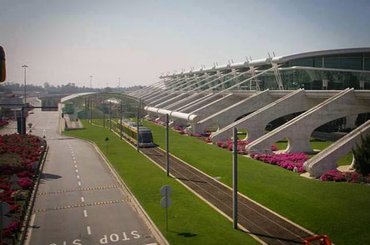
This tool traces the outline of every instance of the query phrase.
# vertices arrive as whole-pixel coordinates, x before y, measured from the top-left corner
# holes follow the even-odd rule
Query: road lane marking
[[[84,213],[84,217],[88,217],[87,210],[84,210],[83,213]]]
[[[81,197],[81,202],[85,202],[85,201],[84,197]]]
[[[76,169],[75,172],[78,173],[78,169]]]
[[[74,167],[77,168],[77,165],[75,163]]]
[[[80,176],[78,174],[77,177],[76,175],[77,179],[80,179]]]
[[[76,188],[72,189],[60,190],[52,192],[38,192],[37,195],[39,196],[43,196],[55,194],[61,194],[70,192],[85,191],[99,191],[101,190],[116,189],[120,187],[117,185],[108,185],[106,186],[89,187],[81,188]]]
[[[41,213],[44,212],[61,210],[75,208],[79,208],[97,206],[101,206],[115,204],[131,202],[130,198],[126,197],[126,198],[118,200],[102,201],[90,203],[81,203],[68,205],[50,208],[35,209],[33,212],[33,214]]]
[[[76,160],[72,161],[76,164],[78,162]],[[77,165],[75,165],[75,166],[76,166]]]
[[[78,180],[78,185],[81,186],[81,182],[79,181]]]
[[[87,226],[87,231],[88,235],[91,235],[91,230],[90,226]]]

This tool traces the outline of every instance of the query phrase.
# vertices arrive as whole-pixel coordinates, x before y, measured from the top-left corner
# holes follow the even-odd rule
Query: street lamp
[[[28,66],[26,65],[21,66],[24,68],[24,104],[26,104],[26,87],[27,81],[26,83],[27,79],[26,81],[27,76],[26,78],[27,70]]]
[[[91,74],[90,76],[90,89],[92,89],[92,80],[93,76]]]

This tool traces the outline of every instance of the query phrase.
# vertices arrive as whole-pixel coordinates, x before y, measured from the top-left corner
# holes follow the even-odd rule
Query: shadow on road
[[[48,173],[44,173],[42,174],[40,179],[46,181],[46,180],[57,179],[62,178],[62,176]]]

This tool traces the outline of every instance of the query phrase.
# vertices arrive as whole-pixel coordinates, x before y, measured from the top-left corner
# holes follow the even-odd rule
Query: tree
[[[352,150],[355,159],[354,166],[357,172],[365,176],[369,175],[370,173],[370,135],[368,135],[364,137],[361,136],[361,144]]]

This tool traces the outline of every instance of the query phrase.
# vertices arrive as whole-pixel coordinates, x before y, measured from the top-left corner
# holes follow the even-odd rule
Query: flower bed
[[[24,135],[13,134],[9,135],[0,135],[0,201],[9,204],[10,210],[9,215],[8,215],[11,221],[2,231],[3,239],[4,244],[10,243],[18,235],[25,216],[31,193],[36,177],[45,147],[45,142],[35,136],[29,135]]]
[[[305,172],[303,165],[306,160],[308,160],[308,156],[303,153],[284,153],[280,154],[251,154],[250,156],[255,159],[258,160],[271,164],[276,165],[281,167],[292,171],[301,173]]]
[[[336,169],[334,170],[330,170],[324,173],[320,178],[320,180],[325,181],[345,182],[356,183],[370,183],[370,175],[366,176],[363,176],[356,172],[342,172]]]

